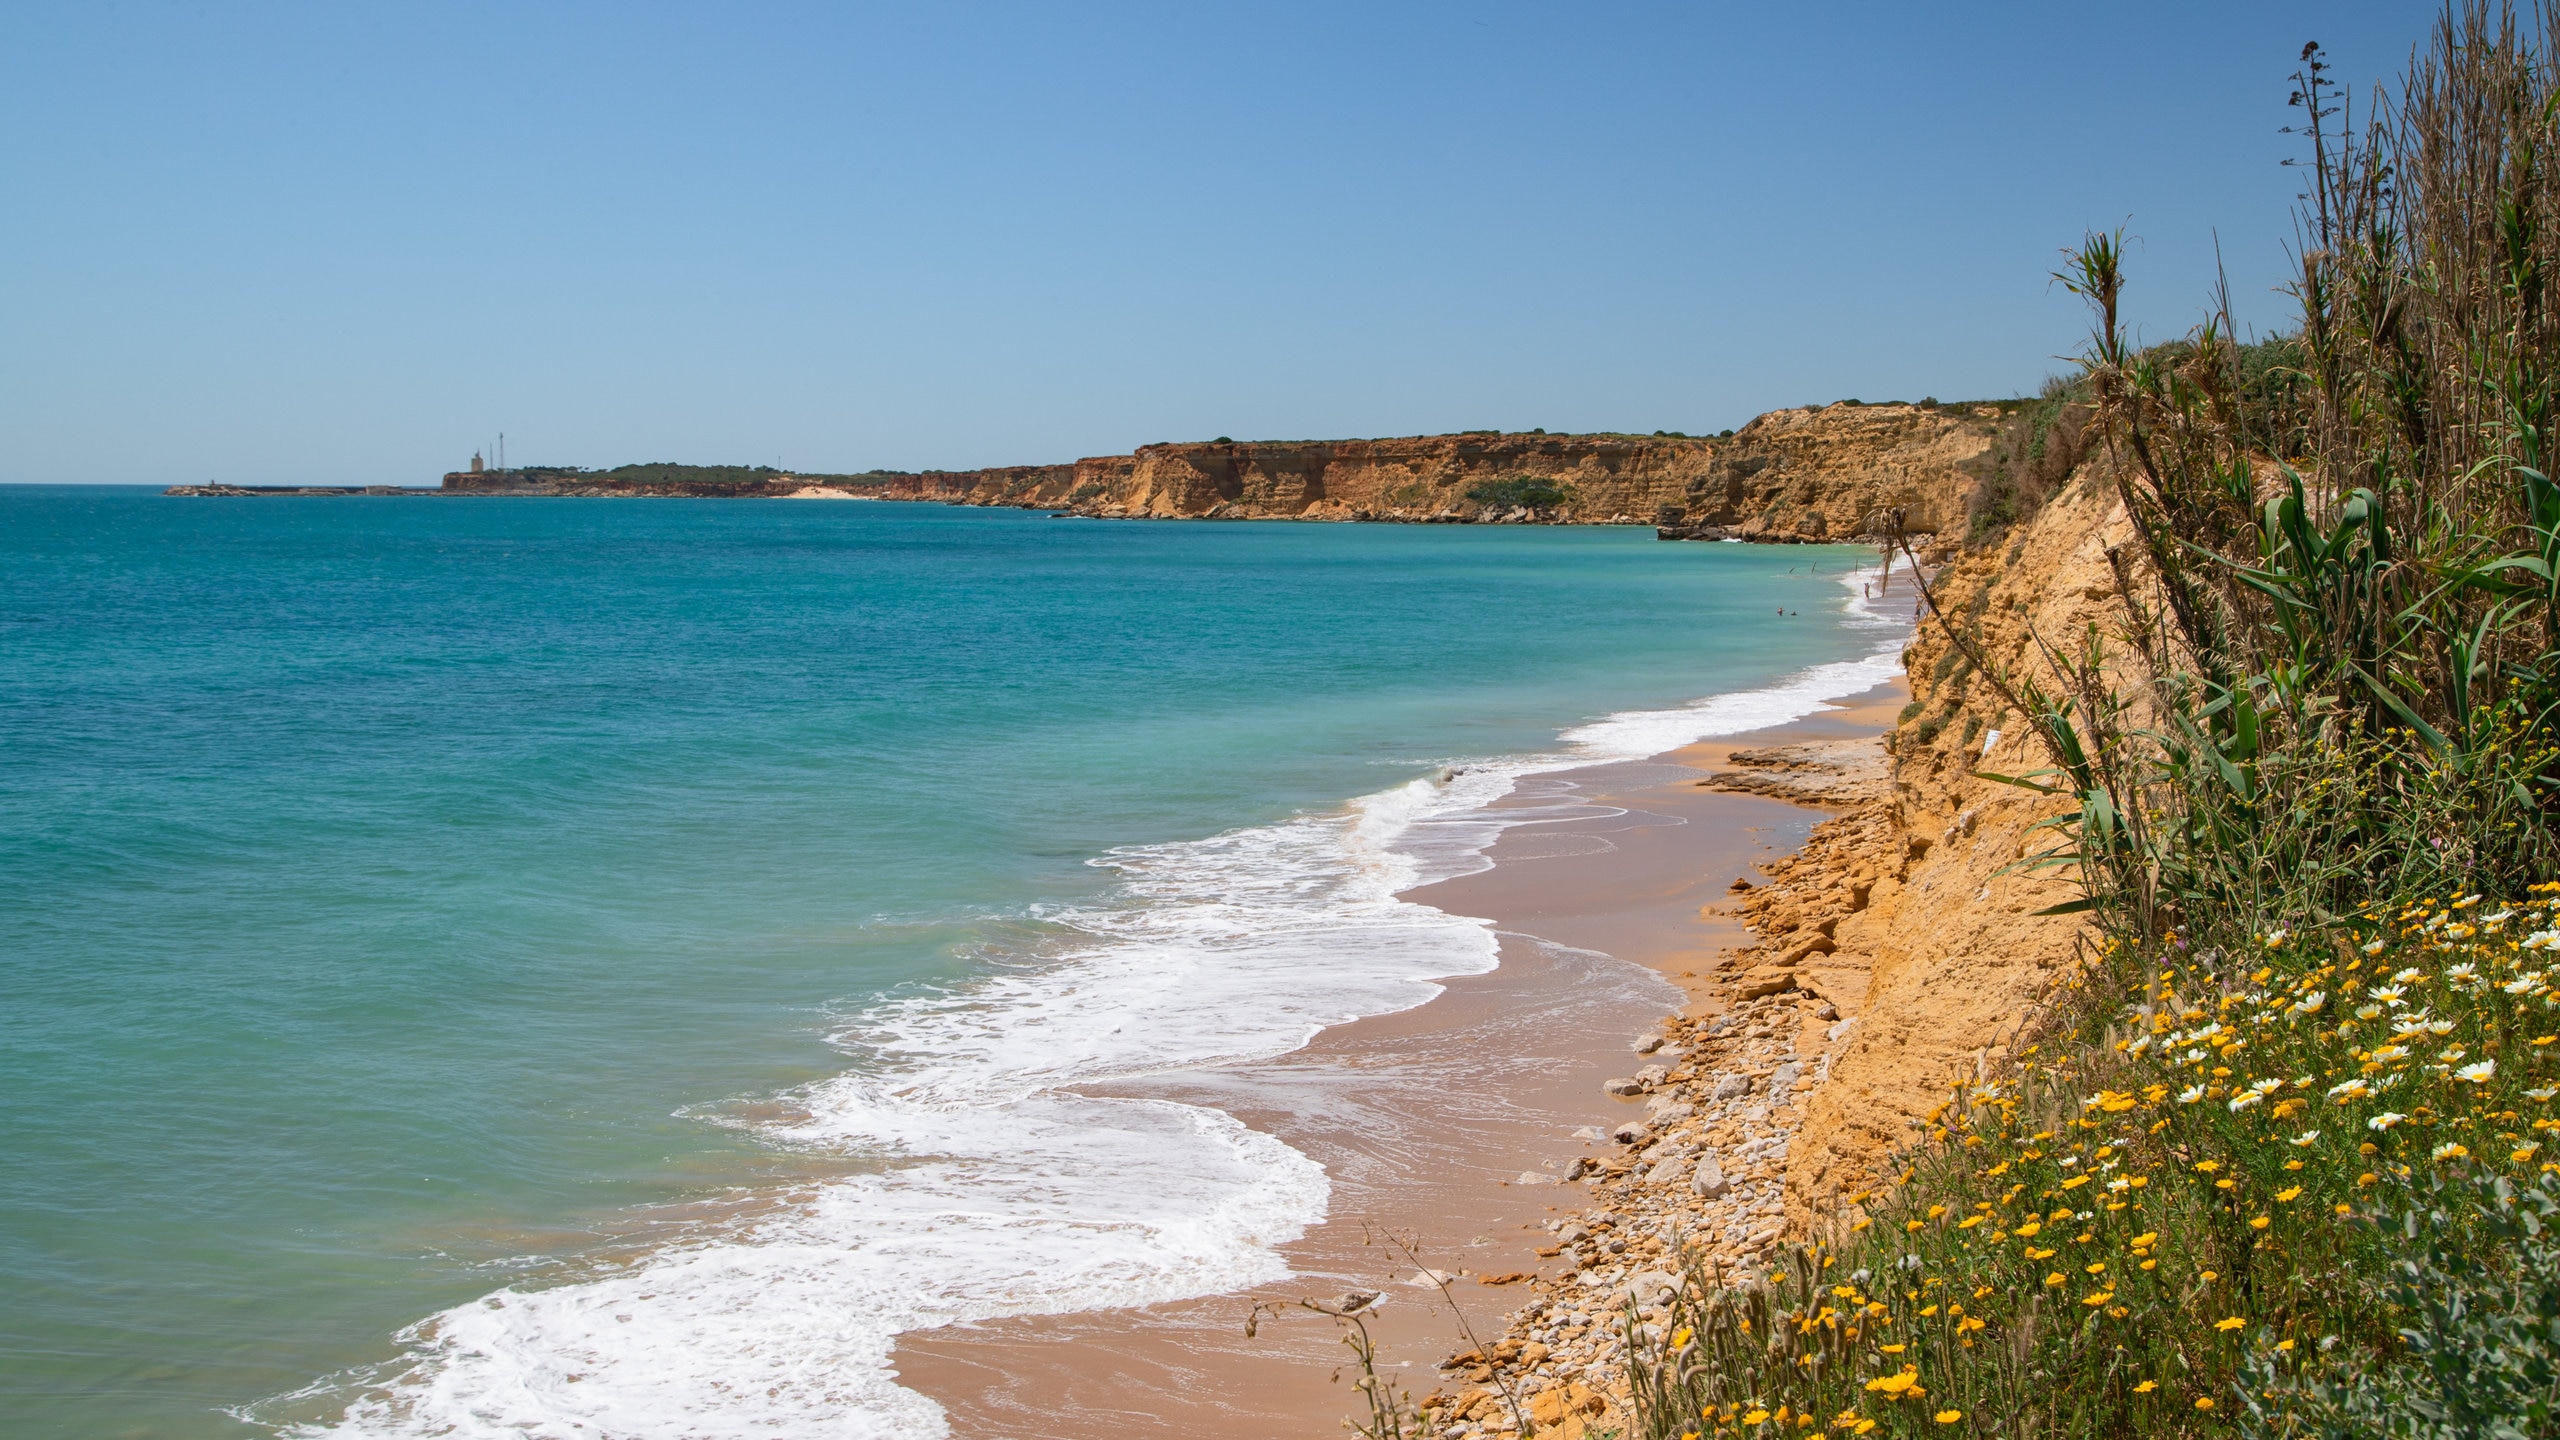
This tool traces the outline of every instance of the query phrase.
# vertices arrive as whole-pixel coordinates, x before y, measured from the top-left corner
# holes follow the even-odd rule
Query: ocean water
[[[1145,1302],[1269,1281],[1328,1193],[1315,1163],[1213,1109],[1082,1094],[1075,1084],[1288,1051],[1325,1024],[1414,1005],[1494,959],[1483,924],[1395,899],[1398,889],[1474,868],[1501,821],[1482,809],[1526,774],[1778,723],[1890,677],[1901,628],[1860,606],[1851,550],[1659,544],[1647,530],[1097,522],[899,504],[397,499],[183,500],[103,487],[0,487],[0,1406],[8,1436],[929,1437],[941,1417],[882,1367],[898,1332],[957,1320]]]

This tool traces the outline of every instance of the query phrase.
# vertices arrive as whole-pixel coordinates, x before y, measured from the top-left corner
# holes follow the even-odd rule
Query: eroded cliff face
[[[1375,440],[1164,444],[1063,465],[978,472],[968,503],[1046,508],[1099,517],[1270,518],[1434,522],[1640,523],[1713,529],[1751,539],[1843,539],[1872,532],[1886,507],[1900,507],[1906,529],[1939,533],[1962,526],[1983,480],[1984,462],[2005,430],[2020,424],[2020,406],[1852,405],[1770,412],[1727,438],[1472,433]],[[1519,504],[1521,482],[1542,482],[1559,500]]]
[[[1953,1079],[2003,1072],[2076,962],[2086,921],[2034,912],[2076,897],[2076,886],[2052,872],[2002,873],[2056,837],[2033,826],[2064,811],[2066,801],[1979,777],[1977,771],[2016,775],[2053,762],[1940,625],[1926,623],[1905,655],[1914,702],[1887,741],[1893,777],[1891,797],[1830,820],[1745,903],[1764,942],[1735,965],[1745,989],[1789,981],[1836,1007],[1844,1020],[1828,1041],[1786,1160],[1787,1214],[1796,1233],[1815,1231],[1847,1215],[1849,1198],[1884,1183],[1890,1155],[1916,1140]],[[2031,633],[2061,647],[2122,626],[2124,613],[2106,551],[2132,535],[2112,487],[2085,471],[2002,545],[1955,559],[1931,580],[1942,610],[1973,628],[1992,663],[2057,688]]]

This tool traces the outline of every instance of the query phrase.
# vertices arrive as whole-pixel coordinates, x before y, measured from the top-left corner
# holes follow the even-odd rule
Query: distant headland
[[[600,470],[557,466],[489,468],[478,455],[435,487],[323,487],[179,486],[165,493],[185,496],[356,495],[880,500],[1026,508],[1088,518],[1280,519],[1424,523],[1653,524],[1666,538],[1808,543],[1862,538],[1886,529],[1946,535],[2005,520],[2017,494],[2037,492],[2077,461],[2082,408],[2054,399],[1864,404],[1856,400],[1770,412],[1720,435],[1476,431],[1370,440],[1169,442],[1071,462],[958,471],[810,473],[768,467],[645,463]]]

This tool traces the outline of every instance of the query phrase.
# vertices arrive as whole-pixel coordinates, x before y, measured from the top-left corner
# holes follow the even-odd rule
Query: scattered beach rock
[[[1848,740],[1818,741],[1730,752],[1732,768],[1698,783],[1707,788],[1764,795],[1805,804],[1852,807],[1888,797],[1892,782],[1890,761],[1881,736]]]
[[[1721,1198],[1728,1193],[1731,1187],[1722,1169],[1716,1151],[1709,1149],[1699,1157],[1694,1170],[1692,1184],[1693,1193],[1703,1199],[1712,1200]]]
[[[1664,1272],[1648,1271],[1631,1276],[1618,1293],[1642,1308],[1666,1303],[1680,1292],[1683,1284],[1675,1277]]]
[[[1640,1080],[1629,1076],[1607,1080],[1602,1087],[1605,1093],[1618,1096],[1632,1096],[1644,1093],[1647,1086]]]

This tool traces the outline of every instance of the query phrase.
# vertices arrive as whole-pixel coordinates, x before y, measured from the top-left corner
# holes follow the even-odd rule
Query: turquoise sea
[[[1500,821],[1482,809],[1526,772],[1780,722],[1889,676],[1896,626],[1859,611],[1851,550],[1658,543],[1647,529],[1096,522],[891,503],[405,499],[200,500],[106,487],[0,487],[0,1406],[9,1437],[372,1435],[686,1437],[935,1434],[939,1415],[880,1368],[898,1331],[958,1319],[1169,1298],[1260,1282],[1328,1193],[1314,1162],[1212,1110],[1082,1095],[1074,1082],[1289,1050],[1320,1025],[1427,1000],[1431,980],[1492,963],[1485,927],[1394,899],[1396,889],[1469,867]]]

